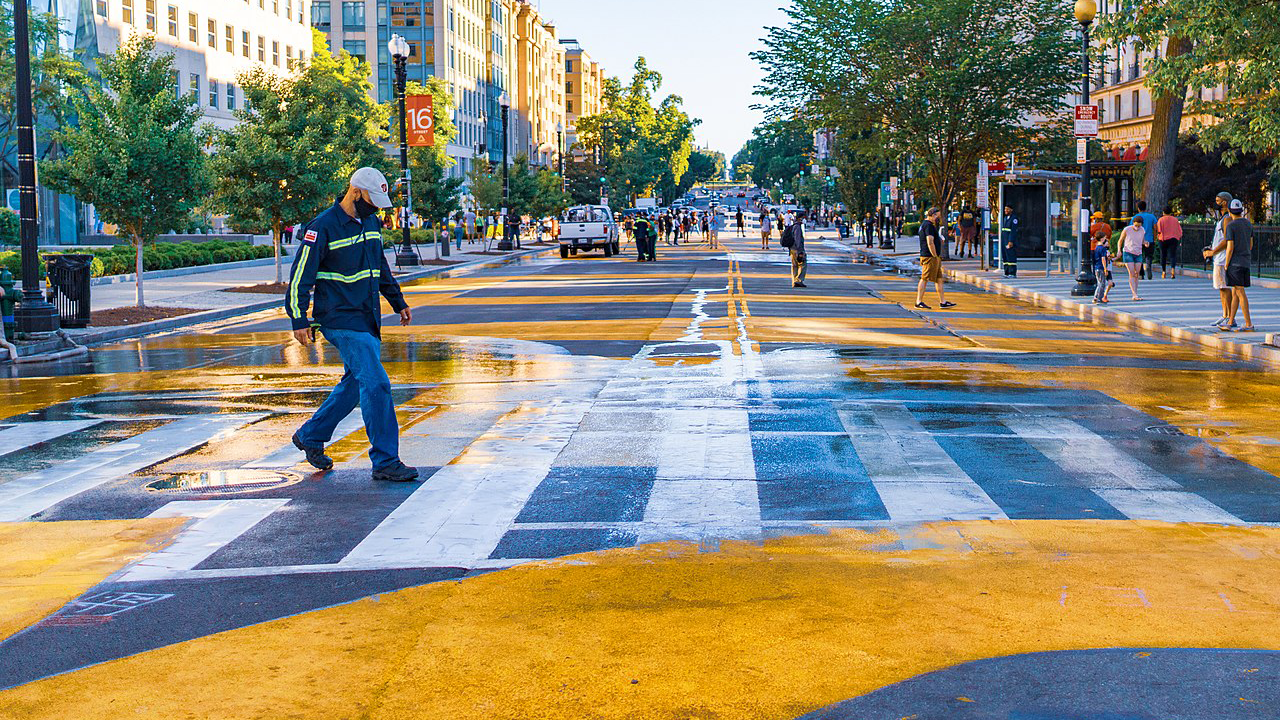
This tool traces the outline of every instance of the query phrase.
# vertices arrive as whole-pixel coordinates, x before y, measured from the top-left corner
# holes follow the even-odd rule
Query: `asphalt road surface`
[[[1148,336],[1094,325],[959,286],[950,288],[954,311],[915,311],[915,278],[857,263],[832,234],[811,238],[808,289],[792,289],[786,255],[735,234],[731,221],[720,248],[660,245],[657,264],[591,255],[562,260],[554,252],[407,287],[414,325],[385,327],[383,356],[394,385],[405,461],[423,472],[418,485],[373,484],[358,410],[340,426],[330,473],[307,468],[288,439],[342,373],[333,348],[291,345],[281,313],[97,349],[89,358],[13,370],[0,383],[0,584],[0,716],[24,718],[170,717],[823,718],[1280,718],[1277,605],[1280,601],[1280,434],[1275,373]]]

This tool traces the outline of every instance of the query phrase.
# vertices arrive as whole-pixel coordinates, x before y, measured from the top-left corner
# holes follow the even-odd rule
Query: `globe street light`
[[[1097,280],[1092,270],[1092,254],[1089,247],[1090,242],[1091,186],[1091,167],[1087,153],[1087,138],[1085,138],[1086,152],[1081,171],[1080,200],[1080,227],[1079,231],[1080,247],[1079,251],[1080,263],[1080,271],[1071,294],[1080,297],[1090,296],[1095,293]],[[1097,6],[1095,0],[1077,0],[1074,9],[1075,17],[1080,24],[1082,33],[1082,82],[1081,105],[1090,105],[1090,28],[1097,14]]]
[[[409,223],[411,211],[411,175],[408,162],[406,98],[406,65],[410,50],[408,42],[401,35],[393,34],[388,42],[388,49],[393,59],[395,68],[395,92],[398,104],[400,127],[400,158],[402,173],[401,183],[403,188],[404,204],[401,215],[402,235],[402,245],[396,253],[396,265],[401,266],[416,266],[421,263],[412,245]]]
[[[501,112],[502,138],[502,168],[504,209],[503,234],[497,250],[504,251],[509,251],[513,249],[513,244],[508,229],[507,214],[510,213],[509,202],[508,141],[508,129],[510,102],[509,96],[504,91],[498,99]]]

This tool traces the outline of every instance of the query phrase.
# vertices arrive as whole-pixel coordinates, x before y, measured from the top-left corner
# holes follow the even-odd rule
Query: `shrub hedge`
[[[917,221],[912,221],[910,222],[904,222],[902,233],[906,236],[918,236],[921,222]]]
[[[146,246],[143,253],[144,269],[148,271],[174,269],[273,257],[273,249],[269,246],[254,246],[243,242],[211,241],[202,243],[156,243]],[[89,254],[94,256],[91,271],[94,277],[131,273],[135,266],[135,251],[131,245],[120,245],[109,248],[70,249],[62,253],[46,252],[41,254],[40,272],[43,278],[45,270],[44,259],[56,254]],[[19,251],[0,252],[0,267],[7,267],[17,278],[21,271],[21,257]],[[282,255],[287,253],[287,248],[282,248]]]

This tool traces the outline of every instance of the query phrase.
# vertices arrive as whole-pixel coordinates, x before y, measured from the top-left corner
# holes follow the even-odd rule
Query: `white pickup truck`
[[[619,253],[619,233],[610,208],[604,205],[584,205],[572,207],[566,210],[561,219],[559,241],[561,258],[566,258],[580,251],[586,252],[601,249],[607,258]]]

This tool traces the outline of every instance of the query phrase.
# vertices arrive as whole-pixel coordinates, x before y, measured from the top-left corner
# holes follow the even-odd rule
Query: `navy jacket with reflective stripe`
[[[354,330],[380,335],[381,307],[379,295],[384,296],[397,313],[407,307],[400,288],[392,275],[383,250],[380,220],[375,216],[360,220],[351,217],[336,203],[304,228],[298,243],[286,296],[286,311],[295,330],[309,328],[313,323],[306,318],[314,290],[314,305],[311,309],[316,324],[323,328]]]

